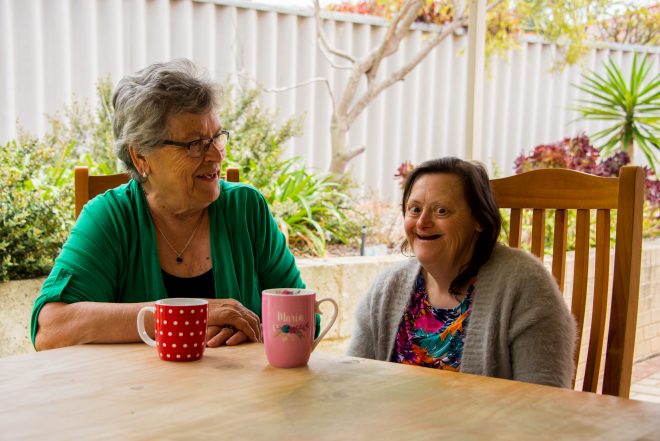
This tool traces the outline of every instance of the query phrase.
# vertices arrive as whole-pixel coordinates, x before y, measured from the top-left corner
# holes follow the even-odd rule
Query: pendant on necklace
[[[183,258],[181,256],[177,256],[176,258],[176,262],[180,264],[181,263],[183,262]]]

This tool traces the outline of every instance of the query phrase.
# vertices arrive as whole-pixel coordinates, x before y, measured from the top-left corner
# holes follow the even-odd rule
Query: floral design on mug
[[[306,322],[299,325],[293,325],[285,324],[281,326],[275,325],[275,337],[282,336],[282,341],[287,341],[291,335],[292,338],[294,335],[301,339],[304,337],[306,332],[309,328],[309,324]]]

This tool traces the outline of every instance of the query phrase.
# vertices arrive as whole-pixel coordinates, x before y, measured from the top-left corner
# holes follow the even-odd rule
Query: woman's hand
[[[218,347],[224,345],[231,346],[240,344],[248,340],[247,336],[241,331],[236,330],[233,326],[209,326],[207,332],[207,347]]]
[[[256,314],[246,308],[239,302],[233,299],[209,299],[208,318],[207,347],[217,347],[225,344],[230,346],[239,344],[248,341],[258,342],[262,341],[261,326],[259,318]]]

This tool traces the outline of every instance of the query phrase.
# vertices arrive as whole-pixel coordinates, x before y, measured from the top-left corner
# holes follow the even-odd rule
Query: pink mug
[[[208,301],[203,299],[183,298],[169,298],[156,301],[154,306],[145,306],[139,312],[137,318],[137,325],[139,334],[142,340],[149,345],[157,348],[158,354],[161,359],[167,361],[195,361],[202,357],[206,344],[208,312]],[[145,313],[151,311],[154,315],[155,340],[150,338],[145,329]]]
[[[264,345],[268,362],[275,367],[286,368],[304,366],[308,363],[311,353],[329,330],[337,317],[338,307],[334,300],[327,298],[316,301],[316,292],[312,290],[289,288],[283,289],[270,289],[262,291],[262,314]],[[315,340],[314,338],[316,313],[320,312],[318,308],[322,302],[330,302],[334,307],[334,312],[328,324]]]

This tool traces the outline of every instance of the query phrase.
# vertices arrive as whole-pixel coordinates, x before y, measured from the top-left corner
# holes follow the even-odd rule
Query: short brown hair
[[[487,262],[491,255],[499,236],[502,222],[501,216],[495,200],[489,178],[485,167],[479,163],[467,161],[454,157],[445,157],[424,162],[413,169],[406,179],[402,199],[402,212],[405,217],[407,203],[414,183],[421,176],[431,174],[451,174],[459,177],[463,185],[464,196],[473,216],[482,229],[478,236],[473,255],[469,262],[452,282],[449,289],[450,293],[457,294],[462,287],[477,275],[479,268]],[[403,252],[409,245],[406,239],[401,246]]]

